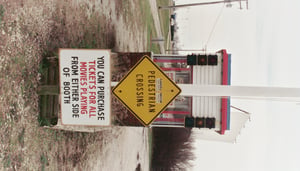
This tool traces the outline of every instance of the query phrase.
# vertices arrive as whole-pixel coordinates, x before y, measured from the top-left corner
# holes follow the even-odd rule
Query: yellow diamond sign
[[[113,90],[113,94],[141,121],[144,125],[148,126],[175,98],[181,91],[179,87],[167,76],[165,74],[148,56],[144,56],[128,73],[119,83]]]

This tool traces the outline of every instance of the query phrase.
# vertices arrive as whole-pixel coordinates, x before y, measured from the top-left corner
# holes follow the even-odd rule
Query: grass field
[[[152,37],[156,37],[156,32],[153,19],[150,8],[150,3],[149,5],[148,1],[140,1],[139,0],[142,11],[142,15],[145,16],[144,21],[143,19],[143,23],[147,28],[147,39],[150,42],[151,42]],[[147,49],[149,51],[151,51],[155,53],[159,53],[160,51],[158,44],[152,43],[151,43],[149,43]]]
[[[38,119],[39,113],[39,97],[37,93],[40,82],[42,70],[40,64],[44,57],[57,56],[57,48],[107,48],[127,51],[142,50],[149,50],[158,51],[157,46],[150,43],[151,37],[156,35],[151,16],[148,1],[136,2],[134,8],[130,0],[114,0],[115,6],[111,7],[108,1],[106,5],[111,8],[102,7],[102,1],[87,1],[69,1],[51,0],[47,1],[29,0],[25,1],[11,0],[0,4],[0,110],[0,170],[71,170],[75,168],[83,170],[91,151],[90,144],[100,144],[98,148],[102,146],[110,132],[105,131],[94,133],[84,133],[40,128]],[[147,39],[141,38],[145,32]],[[115,20],[121,21],[118,26]],[[146,44],[145,49],[142,44]]]
[[[165,40],[168,41],[169,32],[170,28],[170,13],[171,15],[170,11],[172,10],[161,10],[163,9],[159,10],[159,14],[161,26],[164,37]],[[157,0],[157,6],[166,6],[171,5],[172,1],[168,0]],[[168,49],[167,44],[169,43],[165,42],[165,49]]]

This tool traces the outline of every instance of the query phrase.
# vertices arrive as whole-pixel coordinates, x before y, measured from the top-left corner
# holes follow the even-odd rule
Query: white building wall
[[[221,115],[221,99],[222,98],[218,97],[200,96],[202,97],[193,97],[192,100],[192,115],[195,117],[215,117],[216,119],[216,129],[218,130],[220,129]],[[193,68],[193,84],[204,85],[221,85],[222,83],[222,55],[218,53],[218,65],[214,66],[208,65],[194,65]]]

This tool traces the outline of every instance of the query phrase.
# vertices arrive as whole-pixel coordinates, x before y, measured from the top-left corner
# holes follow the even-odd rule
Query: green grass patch
[[[160,49],[159,44],[155,43],[151,43],[150,51],[155,52],[153,53],[159,54],[160,53]]]
[[[11,166],[12,160],[11,162],[11,158],[8,154],[8,156],[5,156],[3,159],[3,167],[5,168],[9,168]]]
[[[133,14],[131,9],[130,8],[130,0],[122,0],[122,7],[123,15],[125,16],[125,20],[128,21],[129,18],[133,18],[131,17],[135,14]]]
[[[0,26],[1,28],[1,23],[2,23],[5,11],[4,7],[2,7],[4,6],[0,4]]]
[[[148,1],[140,1],[141,10],[143,21],[143,25],[145,25],[146,26],[148,31],[147,34],[147,39],[148,45],[147,50],[156,53],[160,53],[160,48],[158,44],[156,43],[152,43],[151,40],[152,39],[157,37],[157,35],[156,31],[152,14],[150,5]],[[161,25],[162,31],[165,40],[168,40],[168,35],[170,28],[170,11],[168,10],[161,10],[160,9],[159,14]],[[157,0],[157,5],[160,6],[170,5],[171,1],[169,0]],[[165,46],[167,46],[167,43],[165,43]]]
[[[45,171],[45,167],[48,165],[49,165],[47,156],[43,154],[40,156],[41,168],[42,169],[40,170]]]
[[[158,36],[157,35],[155,28],[153,17],[150,6],[149,1],[140,1],[140,6],[142,17],[140,17],[144,19],[142,22],[143,25],[146,26],[147,30],[147,40],[148,44],[147,51],[151,51],[155,53],[160,53],[160,49],[158,45],[151,42],[151,39]]]
[[[168,36],[170,28],[170,10],[166,9],[160,9],[159,12],[160,21],[162,32],[164,36],[164,39],[167,40],[168,40]],[[171,4],[171,1],[169,0],[157,0],[157,4],[158,8],[160,6],[167,6]],[[167,50],[167,43],[165,43],[165,47]]]
[[[25,133],[25,129],[24,127],[20,133],[19,133],[18,137],[18,141],[22,148],[23,146],[24,148],[24,137]]]

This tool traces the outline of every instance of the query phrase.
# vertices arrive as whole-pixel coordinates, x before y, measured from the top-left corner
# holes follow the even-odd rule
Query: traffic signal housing
[[[195,118],[193,117],[185,117],[185,127],[189,128],[193,128],[195,124]]]
[[[191,55],[187,55],[187,65],[197,65],[197,56],[193,54]]]
[[[218,65],[218,56],[216,55],[208,55],[208,65]]]
[[[207,55],[198,55],[198,65],[207,65]]]
[[[210,129],[215,128],[216,123],[215,125],[216,119],[213,117],[195,117],[197,118],[191,117],[185,117],[185,127],[190,128],[196,127],[197,128],[208,128]]]
[[[218,56],[216,55],[207,55],[199,54],[201,55],[192,54],[191,55],[187,55],[187,65],[218,65]]]
[[[199,118],[196,118],[195,127],[200,128],[205,128],[206,124],[206,119],[203,117]]]
[[[206,121],[205,120],[206,128],[213,129],[211,128],[215,128],[215,118],[207,118],[205,119]]]

